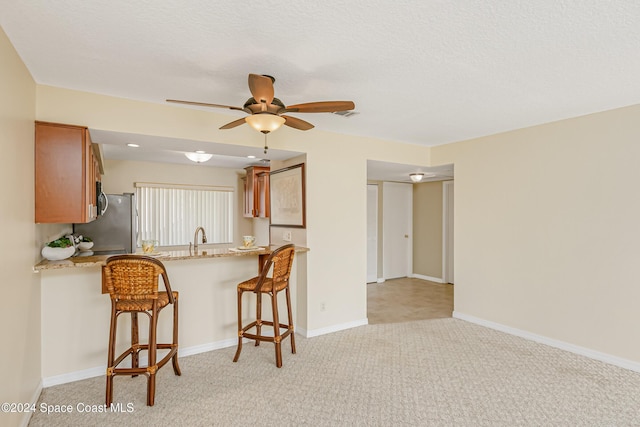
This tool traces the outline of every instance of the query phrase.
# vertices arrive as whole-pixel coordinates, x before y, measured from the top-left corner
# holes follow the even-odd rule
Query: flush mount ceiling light
[[[286,120],[282,117],[274,114],[268,113],[259,113],[251,115],[245,118],[245,121],[252,127],[258,131],[266,134],[270,132],[274,131],[280,128],[284,124]]]
[[[127,145],[128,147],[137,148],[139,147],[139,145],[134,143],[128,143]]]
[[[423,173],[413,173],[409,175],[411,180],[414,182],[419,182],[423,179],[424,175]]]
[[[203,152],[205,151],[198,151],[194,152],[189,152],[185,153],[185,156],[190,160],[194,162],[199,163],[205,162],[211,159],[213,155],[214,154],[210,154]]]
[[[436,176],[436,174],[413,173],[412,173],[410,174],[409,175],[411,180],[415,183],[422,181],[423,178],[431,178]]]

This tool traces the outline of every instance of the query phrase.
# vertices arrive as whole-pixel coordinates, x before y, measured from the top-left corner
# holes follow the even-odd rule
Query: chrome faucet
[[[198,235],[199,231],[202,231],[202,244],[207,243],[207,239],[205,229],[201,226],[200,226],[196,228],[194,238],[194,253],[197,253],[198,249]]]

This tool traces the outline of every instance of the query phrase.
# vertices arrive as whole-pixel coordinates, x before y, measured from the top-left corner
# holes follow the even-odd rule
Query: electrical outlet
[[[283,240],[289,242],[293,239],[292,238],[291,231],[285,231],[283,234]]]
[[[320,305],[320,311],[322,312],[326,311],[326,306],[325,302],[321,302]]]

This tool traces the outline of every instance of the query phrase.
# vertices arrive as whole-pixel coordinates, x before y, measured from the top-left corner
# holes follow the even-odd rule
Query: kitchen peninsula
[[[102,293],[101,270],[108,256],[99,256],[75,257],[59,261],[42,261],[33,268],[41,274],[42,376],[45,387],[105,374],[110,310],[109,295]],[[275,246],[253,251],[236,251],[232,248],[201,245],[199,251],[159,249],[158,259],[163,262],[167,270],[172,289],[179,292],[179,355],[184,356],[237,345],[236,284],[258,274],[259,259],[267,256]],[[297,247],[291,277],[292,304],[296,331],[303,331],[306,327],[306,248]],[[158,340],[170,340],[170,315],[164,313],[159,316]],[[128,316],[123,316],[118,326],[118,342],[126,342],[130,331]],[[243,314],[248,318],[255,315],[255,295],[246,295],[245,305],[253,310]],[[141,330],[146,331],[146,320],[141,320]],[[269,310],[265,310],[265,318],[271,315]]]

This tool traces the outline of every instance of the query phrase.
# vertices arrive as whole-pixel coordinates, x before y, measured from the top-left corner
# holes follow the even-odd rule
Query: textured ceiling
[[[347,118],[331,114],[297,114],[320,129],[432,146],[639,103],[640,95],[640,1],[516,0],[451,1],[437,0],[267,1],[239,2],[212,0],[68,0],[56,3],[49,0],[1,1],[0,23],[37,83],[159,103],[168,98],[241,106],[248,97],[247,76],[250,72],[275,76],[275,94],[286,104],[328,100],[354,100],[358,114]],[[228,114],[231,121],[243,114],[216,108],[217,113]]]

